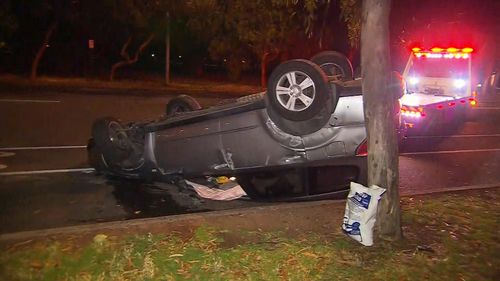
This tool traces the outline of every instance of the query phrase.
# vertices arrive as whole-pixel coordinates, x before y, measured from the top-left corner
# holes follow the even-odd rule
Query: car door
[[[213,172],[220,164],[224,162],[221,154],[222,146],[220,131],[220,122],[219,118],[216,118],[208,120],[175,127],[159,131],[156,134],[155,156],[159,167],[169,173],[177,171],[187,175],[199,175]]]

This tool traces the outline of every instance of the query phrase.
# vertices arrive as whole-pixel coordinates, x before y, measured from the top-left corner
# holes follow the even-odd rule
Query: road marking
[[[96,170],[93,168],[79,168],[77,169],[63,169],[45,170],[25,171],[5,172],[0,172],[0,176],[7,176],[24,175],[45,174],[58,173],[62,173],[83,172],[92,172]]]
[[[463,138],[482,137],[500,137],[500,134],[489,134],[491,135],[485,134],[478,134],[474,135],[470,134],[471,135],[450,135],[438,136],[434,135],[426,136],[408,136],[407,139],[415,139],[434,138]]]
[[[466,150],[456,150],[442,151],[438,151],[418,152],[413,152],[401,153],[398,155],[404,156],[417,155],[436,154],[445,154],[464,153],[484,152],[495,152],[500,151],[500,148],[495,148],[493,149],[486,149]]]
[[[62,101],[56,100],[41,100],[23,99],[0,99],[0,102],[9,102],[26,103],[59,103]]]
[[[0,165],[0,170],[3,169],[7,168],[8,166],[1,164]]]
[[[41,150],[60,149],[83,149],[88,147],[85,145],[69,145],[67,146],[45,146],[25,147],[0,147],[0,151],[10,151],[29,150]]]
[[[12,152],[0,152],[0,158],[3,157],[8,157],[13,156],[16,154]]]

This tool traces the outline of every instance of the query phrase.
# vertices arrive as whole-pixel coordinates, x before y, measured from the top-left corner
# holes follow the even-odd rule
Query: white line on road
[[[29,150],[41,150],[60,149],[83,149],[87,147],[88,146],[82,145],[68,145],[66,146],[45,146],[25,147],[0,147],[0,151],[10,151]]]
[[[401,156],[420,155],[440,154],[445,154],[464,153],[484,152],[495,152],[500,151],[500,148],[496,148],[492,149],[485,149],[465,150],[456,150],[442,151],[438,151],[418,152],[414,152],[400,153]]]
[[[437,135],[424,136],[426,135],[418,136],[410,136],[406,138],[408,139],[415,139],[434,138],[464,138],[483,137],[500,137],[500,134],[478,134],[472,135],[474,134],[470,134],[468,135],[445,135],[441,136]]]
[[[6,169],[8,166],[1,164],[0,165],[0,171],[2,169]]]
[[[23,99],[0,99],[0,102],[9,102],[26,103],[59,103],[62,101],[56,100],[41,100]]]
[[[5,172],[0,172],[0,176],[6,176],[25,175],[42,174],[61,173],[82,172],[92,172],[96,170],[92,168],[79,168],[77,169],[65,169],[45,170],[25,171]]]

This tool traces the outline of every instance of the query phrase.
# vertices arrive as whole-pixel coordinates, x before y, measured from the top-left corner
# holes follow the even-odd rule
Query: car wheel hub
[[[276,86],[276,96],[279,104],[288,110],[297,112],[298,111],[302,111],[308,108],[313,103],[315,96],[315,86],[313,80],[305,73],[298,71],[295,71],[286,73],[280,77]]]
[[[296,98],[298,98],[302,93],[302,92],[299,86],[297,85],[293,85],[295,86],[292,86],[291,90],[290,95]]]

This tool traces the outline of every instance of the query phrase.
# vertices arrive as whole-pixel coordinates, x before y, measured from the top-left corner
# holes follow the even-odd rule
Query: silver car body
[[[186,177],[201,175],[235,175],[258,170],[281,169],[298,166],[351,166],[356,168],[356,175],[351,175],[352,179],[361,182],[366,182],[366,156],[355,156],[357,149],[366,138],[362,95],[358,94],[339,98],[336,108],[329,121],[323,128],[311,134],[300,136],[291,135],[282,131],[269,117],[263,100],[250,102],[243,101],[193,112],[183,113],[175,117],[150,123],[145,126],[146,133],[145,152],[146,164],[154,170],[164,175],[181,174]]]

